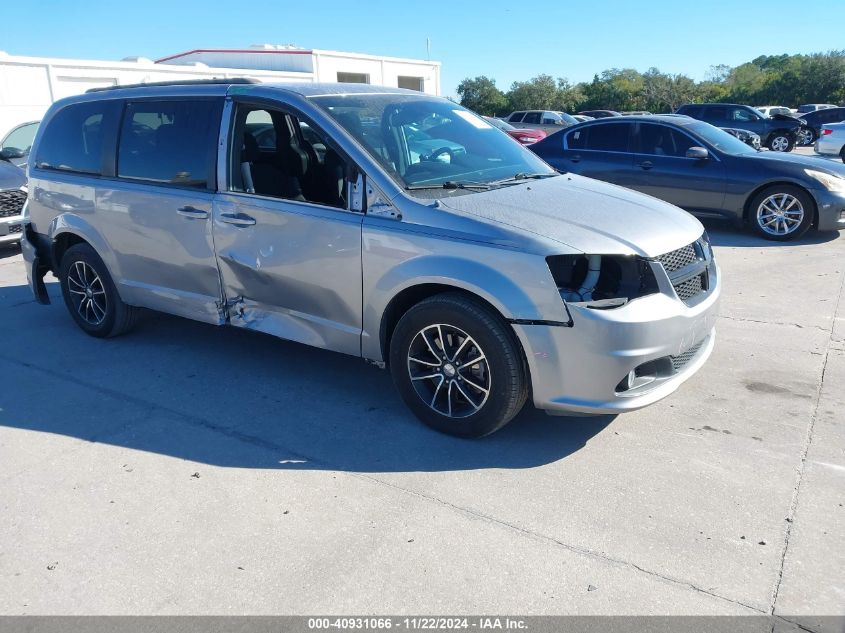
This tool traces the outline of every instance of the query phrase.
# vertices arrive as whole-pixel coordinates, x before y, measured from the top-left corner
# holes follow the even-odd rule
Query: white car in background
[[[845,122],[824,124],[821,129],[821,133],[815,144],[815,149],[816,153],[828,155],[839,155],[845,163]]]
[[[764,106],[754,108],[766,117],[770,117],[774,114],[780,114],[789,116],[793,115],[794,111],[787,107],[783,106],[773,106]]]

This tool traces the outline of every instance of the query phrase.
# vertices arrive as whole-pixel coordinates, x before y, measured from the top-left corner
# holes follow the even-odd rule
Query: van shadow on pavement
[[[105,341],[88,337],[69,319],[55,282],[47,284],[54,304],[45,307],[26,301],[32,298],[27,286],[0,287],[0,311],[5,325],[17,333],[0,352],[0,365],[8,378],[0,398],[0,426],[57,434],[224,467],[335,470],[361,472],[443,471],[490,468],[513,469],[528,468],[560,460],[576,452],[612,422],[615,416],[579,417],[550,417],[528,405],[507,427],[482,440],[462,440],[440,434],[422,425],[405,407],[394,388],[388,372],[367,365],[359,359],[232,328],[219,328],[165,315],[147,314],[133,333]]]

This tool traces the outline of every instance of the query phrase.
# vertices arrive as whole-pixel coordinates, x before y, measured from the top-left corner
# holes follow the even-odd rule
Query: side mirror
[[[694,159],[699,160],[709,160],[709,153],[707,149],[703,147],[698,146],[694,146],[689,148],[686,152],[686,158]]]
[[[20,149],[12,147],[4,147],[0,152],[0,158],[7,160],[21,158],[25,156],[25,152]]]

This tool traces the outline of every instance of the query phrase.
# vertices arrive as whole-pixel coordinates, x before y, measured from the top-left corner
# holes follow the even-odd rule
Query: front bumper
[[[0,218],[0,244],[20,241],[23,233],[24,221],[23,215],[7,217]]]
[[[812,192],[817,204],[817,227],[819,231],[840,230],[845,229],[845,193],[834,192],[824,189],[820,189]]]
[[[537,325],[513,325],[525,351],[532,383],[533,400],[536,407],[551,413],[595,414],[616,413],[638,409],[651,404],[669,395],[702,366],[712,351],[715,341],[715,325],[721,288],[721,272],[714,266],[711,289],[705,299],[691,308],[674,296],[663,292],[638,299],[620,308],[609,310],[597,310],[569,305],[573,327]],[[619,387],[632,372],[644,367],[662,367],[650,381],[626,390]]]

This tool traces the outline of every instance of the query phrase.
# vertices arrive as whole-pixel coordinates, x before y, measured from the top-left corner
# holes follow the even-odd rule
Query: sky
[[[431,41],[431,59],[442,61],[442,94],[453,97],[462,78],[484,75],[493,78],[504,91],[514,82],[545,73],[575,82],[587,81],[605,69],[632,67],[643,72],[653,65],[665,72],[686,74],[697,80],[704,79],[710,66],[721,64],[736,66],[763,54],[806,53],[845,49],[845,0],[745,0],[647,0],[643,3],[621,0],[536,2],[533,6],[513,1],[317,0],[310,3],[288,1],[154,0],[126,4],[109,0],[0,0],[0,50],[16,55],[115,60],[134,55],[155,59],[196,48],[241,48],[260,43],[293,44],[303,47],[426,59],[426,38]]]

